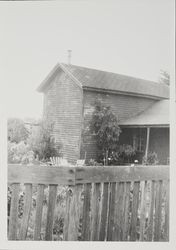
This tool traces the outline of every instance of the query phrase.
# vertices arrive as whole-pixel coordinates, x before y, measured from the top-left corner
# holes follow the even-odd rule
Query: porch
[[[158,155],[159,164],[167,165],[169,162],[169,100],[161,100],[163,101],[158,101],[146,110],[134,117],[132,117],[120,123],[121,129],[122,127],[122,132],[119,139],[119,144],[130,144],[135,148],[136,152],[136,158],[141,164],[143,156],[147,157],[149,152],[154,152]]]
[[[140,165],[142,162],[142,160],[145,155],[147,157],[149,152],[154,152],[158,155],[159,164],[166,165],[169,163],[169,127],[149,127],[151,126],[145,127],[134,127],[130,126],[128,127],[122,127],[122,132],[119,139],[119,143],[120,145],[124,144],[128,144],[133,146],[133,147],[136,151],[135,159],[139,161]]]

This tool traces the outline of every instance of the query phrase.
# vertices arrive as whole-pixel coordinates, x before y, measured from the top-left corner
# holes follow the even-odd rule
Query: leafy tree
[[[121,130],[118,124],[117,118],[113,112],[112,111],[110,107],[104,106],[99,100],[95,102],[95,109],[92,115],[92,118],[89,125],[89,131],[93,134],[95,135],[96,139],[97,146],[101,152],[101,156],[105,159],[105,164],[108,165],[108,159],[112,154],[113,152],[117,150],[118,143],[119,137]]]
[[[47,160],[51,157],[56,156],[60,156],[60,154],[61,144],[56,144],[53,135],[52,137],[53,128],[53,124],[50,123],[46,121],[42,121],[36,133],[32,134],[31,135],[28,141],[29,144],[32,150],[38,158],[40,160]]]
[[[170,85],[170,76],[168,72],[163,70],[161,70],[161,72],[159,82],[167,85]]]
[[[22,141],[26,141],[28,137],[29,133],[24,124],[23,120],[16,118],[9,118],[8,121],[8,141],[18,143]]]

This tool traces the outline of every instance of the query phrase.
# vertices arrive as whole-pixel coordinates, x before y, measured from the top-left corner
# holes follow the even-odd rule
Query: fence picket
[[[123,234],[124,220],[125,222],[124,218],[124,214],[125,212],[124,210],[125,198],[124,194],[125,188],[125,184],[124,182],[120,182],[120,192],[119,207],[119,223],[120,227],[119,230],[120,228],[118,235],[118,239],[120,242],[123,238]]]
[[[120,212],[121,208],[120,208],[121,192],[121,188],[122,186],[120,182],[118,182],[116,183],[115,198],[115,205],[114,203],[115,207],[114,220],[114,228],[112,236],[112,240],[115,241],[119,241],[120,233],[120,223],[121,225],[120,220]]]
[[[153,227],[154,219],[153,221],[154,212],[154,208],[155,192],[156,183],[155,181],[151,181],[150,190],[150,198],[149,209],[147,230],[147,241],[152,241],[153,239]]]
[[[156,188],[156,193],[155,214],[155,218],[154,235],[154,241],[159,241],[161,237],[161,217],[162,201],[162,181],[157,181]]]
[[[133,191],[132,209],[131,220],[131,227],[130,240],[132,241],[136,241],[137,237],[137,225],[138,213],[139,197],[139,191],[140,183],[138,182],[134,182]]]
[[[30,214],[31,207],[32,201],[32,184],[25,184],[25,192],[24,209],[23,216],[22,218],[20,230],[19,237],[20,240],[25,240],[25,239],[27,235],[28,225]]]
[[[89,182],[88,184],[84,184],[84,196],[83,211],[82,228],[82,240],[86,241],[90,240],[90,206],[91,190],[91,185]]]
[[[8,239],[11,240],[17,240],[17,232],[18,216],[18,210],[19,196],[19,192],[20,184],[15,183],[13,184],[12,185],[12,192],[11,205],[10,212],[9,229],[9,235]]]
[[[111,240],[118,241],[124,236],[122,236],[123,232],[123,223],[124,203],[125,198],[123,194],[124,194],[124,182],[120,182],[116,184],[116,193],[115,200],[116,198],[115,205],[115,209],[114,222],[114,226],[113,239]]]
[[[102,241],[104,241],[106,238],[107,223],[108,213],[108,202],[109,194],[108,190],[109,186],[109,183],[103,183],[103,191],[102,195],[101,210],[100,228],[99,240]]]
[[[57,191],[57,185],[49,185],[49,191],[48,204],[47,217],[46,232],[45,236],[45,240],[50,241],[48,240],[52,240],[53,228],[54,212],[56,199]]]
[[[144,181],[142,181],[141,184],[141,193],[140,208],[140,241],[143,241],[144,239],[145,228],[146,218],[146,193],[147,183]]]
[[[97,241],[99,238],[99,232],[100,214],[100,200],[101,198],[100,183],[96,183],[92,185],[94,186],[93,190],[91,202],[91,240],[93,241]]]
[[[83,185],[79,185],[75,187],[72,186],[68,192],[67,193],[67,201],[66,206],[67,206],[66,210],[67,212],[66,214],[64,226],[65,230],[64,240],[70,241],[74,241],[78,239],[79,220],[80,218],[80,197],[82,189],[81,186]]]
[[[114,222],[115,206],[115,198],[116,186],[116,182],[115,184],[114,182],[110,184],[110,191],[109,206],[109,211],[108,226],[107,239],[108,241],[112,241],[112,237],[115,227]]]
[[[73,189],[73,196],[71,201],[70,212],[70,217],[68,233],[68,240],[73,241],[74,241],[78,239],[78,230],[79,214],[79,209],[77,205],[80,205],[76,203],[76,201],[75,186]]]
[[[66,193],[66,207],[64,221],[64,227],[63,238],[65,241],[68,240],[68,234],[69,222],[70,206],[72,193],[72,189],[69,187]]]
[[[170,185],[169,187],[169,182],[168,180],[165,184],[166,192],[165,207],[165,215],[164,230],[164,239],[165,241],[169,241],[169,211],[170,213],[169,208],[169,193],[170,189],[169,191]]]
[[[119,182],[117,182],[115,188],[115,195],[114,210],[114,216],[113,229],[112,234],[111,238],[112,236],[112,241],[117,241],[118,239],[118,232],[119,228],[118,230],[119,224],[118,212],[119,196],[120,194],[119,189],[120,185]]]
[[[41,229],[42,215],[43,207],[44,191],[45,185],[41,184],[39,184],[38,187],[37,191],[36,206],[35,224],[34,233],[34,240],[40,240]]]
[[[126,182],[125,185],[124,198],[125,196],[124,212],[124,218],[123,233],[123,241],[128,240],[129,230],[129,212],[130,196],[130,188],[131,184],[130,182]]]
[[[75,217],[76,229],[77,234],[76,238],[78,239],[82,236],[80,235],[81,233],[80,227],[81,223],[81,218],[83,207],[82,195],[83,189],[83,185],[79,184],[78,183],[75,187],[75,205],[76,215],[75,213],[76,219]]]

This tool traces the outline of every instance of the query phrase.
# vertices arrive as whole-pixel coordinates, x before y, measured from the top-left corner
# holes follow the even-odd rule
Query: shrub
[[[43,121],[42,123],[41,121],[38,131],[34,134],[32,134],[28,140],[28,142],[31,148],[35,155],[36,156],[37,156],[39,160],[47,160],[51,157],[57,156],[61,156],[60,150],[62,146],[60,145],[62,144],[56,144],[54,138],[52,134],[53,132],[53,124],[49,123],[50,122]]]
[[[31,149],[30,146],[23,141],[19,142],[21,143],[9,142],[8,143],[8,163],[20,163],[27,164],[33,161],[34,159],[34,153]]]
[[[158,157],[156,152],[149,152],[147,158],[144,156],[143,159],[143,164],[148,165],[157,165],[159,162]]]
[[[135,154],[136,156],[136,151],[132,146],[127,144],[122,144],[124,145],[118,145],[116,151],[112,151],[110,155],[109,154],[108,163],[110,165],[117,165],[127,163],[133,162],[134,160]]]
[[[29,133],[24,124],[23,120],[16,118],[9,118],[8,121],[7,126],[8,124],[8,141],[16,143],[18,143],[22,141],[26,141],[29,135]]]
[[[133,158],[135,156],[136,152],[135,148],[132,146],[128,144],[122,144],[124,145],[120,145],[119,150],[119,157],[120,159],[123,163],[133,161],[132,157]]]
[[[101,166],[104,164],[100,163],[99,163],[95,160],[94,159],[90,159],[86,165],[89,166]]]

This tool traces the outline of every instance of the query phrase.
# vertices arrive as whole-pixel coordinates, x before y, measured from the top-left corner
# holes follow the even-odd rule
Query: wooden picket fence
[[[82,167],[59,167],[37,166],[8,165],[8,184],[11,191],[11,197],[9,201],[8,232],[8,240],[58,240],[107,241],[169,241],[169,166],[116,166],[94,167],[90,166]],[[63,208],[61,213],[57,206],[61,199],[61,192],[65,189],[65,195]],[[56,221],[61,223],[60,238],[55,236],[57,236]],[[20,195],[22,191],[24,195],[22,211],[20,215]]]

